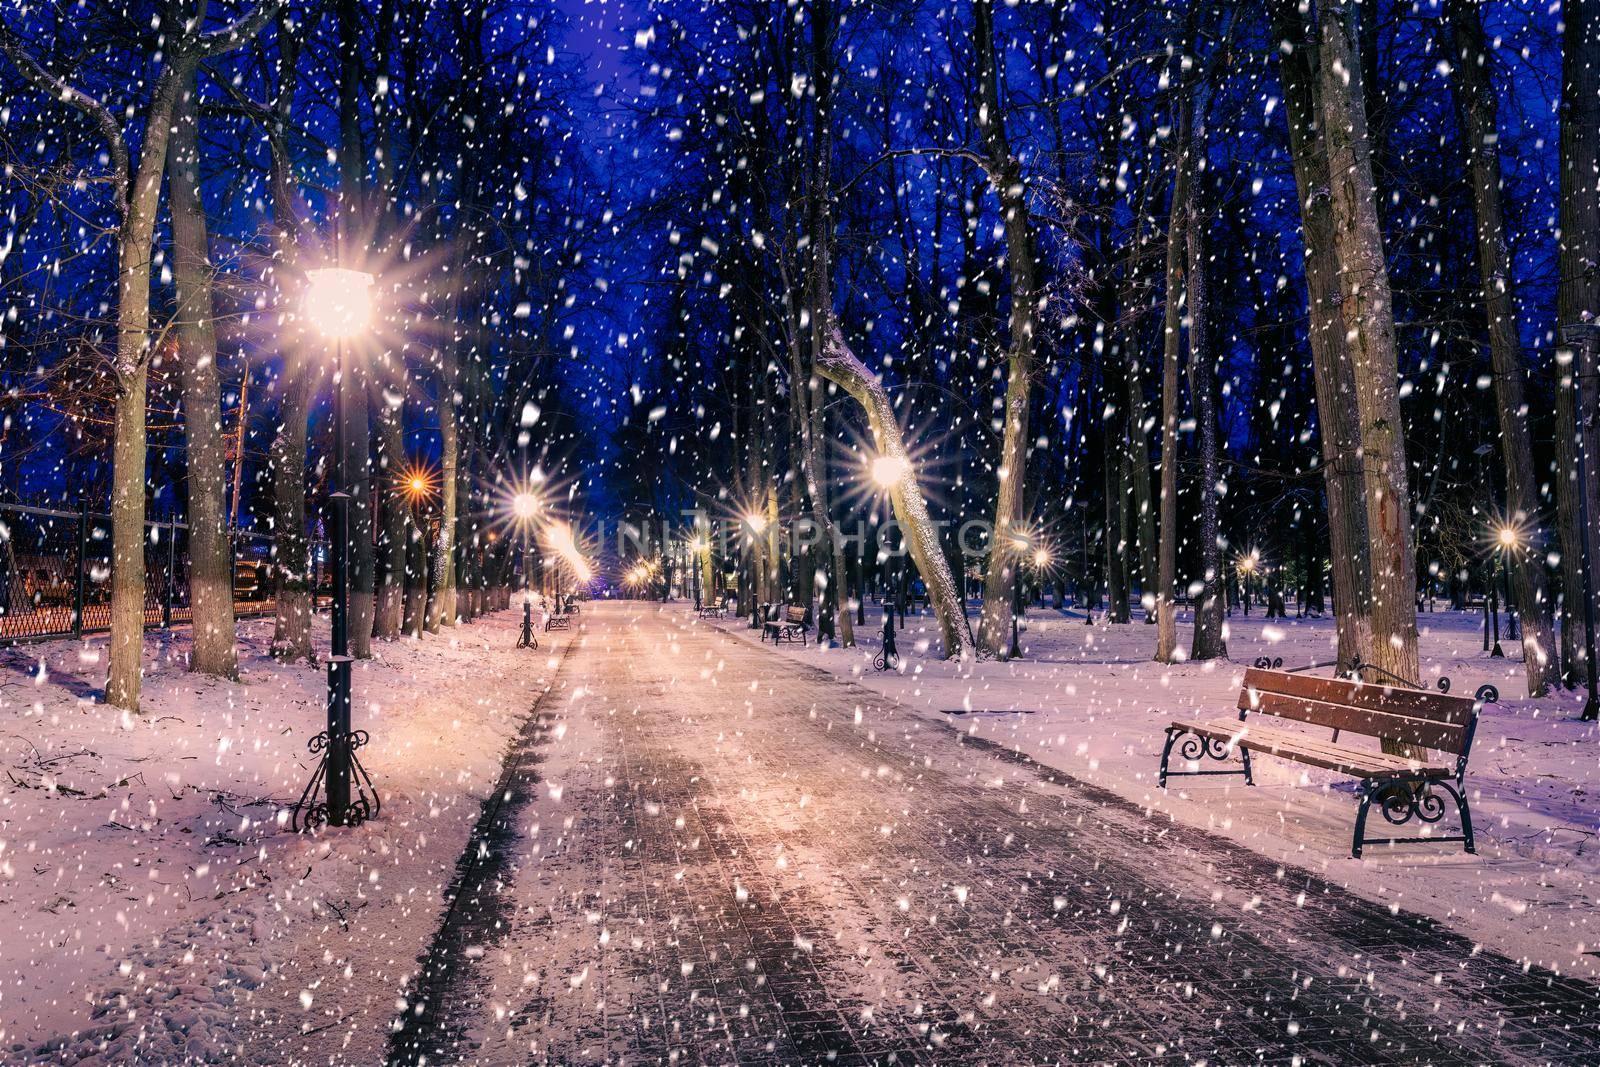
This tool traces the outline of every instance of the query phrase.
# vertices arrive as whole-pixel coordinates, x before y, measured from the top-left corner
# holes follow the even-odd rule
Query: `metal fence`
[[[0,502],[0,645],[104,632],[110,627],[111,522],[109,515]],[[180,521],[146,520],[144,623],[149,630],[190,622],[188,526]],[[271,574],[274,540],[270,535],[241,529],[231,534],[235,612],[243,618],[275,612]],[[313,545],[314,589],[322,587],[325,552]]]

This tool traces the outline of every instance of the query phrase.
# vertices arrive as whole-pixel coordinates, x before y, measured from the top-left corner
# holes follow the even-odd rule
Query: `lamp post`
[[[320,752],[323,758],[292,813],[297,828],[312,828],[324,822],[332,826],[355,825],[378,813],[379,801],[375,788],[369,801],[365,791],[372,786],[354,751],[367,741],[365,733],[351,731],[351,658],[348,651],[349,617],[350,500],[344,398],[348,385],[344,344],[367,328],[372,316],[372,275],[340,266],[308,270],[303,312],[310,324],[334,343],[336,364],[334,458],[330,503],[333,547],[333,587],[331,653],[327,662],[326,730],[308,743],[312,753]],[[354,803],[350,800],[353,781],[360,798]],[[319,785],[325,793],[325,801],[317,801]]]
[[[516,647],[535,649],[539,648],[532,621],[531,561],[530,554],[531,529],[538,510],[538,498],[532,493],[524,489],[514,494],[511,499],[511,510],[520,535],[520,546],[523,600],[523,619],[522,632]]]
[[[702,561],[709,547],[704,538],[697,537],[691,542],[692,558],[690,565],[692,570],[691,581],[695,608],[698,613],[703,608],[701,582]]]
[[[1023,611],[1022,594],[1022,570],[1024,561],[1032,546],[1029,538],[1025,533],[1013,534],[1011,544],[1014,550],[1015,559],[1012,566],[1013,578],[1013,602],[1011,616],[1011,642],[1008,659],[1017,659],[1021,657],[1019,629],[1019,617]]]
[[[904,573],[903,554],[896,569],[897,580],[890,599],[885,601],[883,640],[880,669],[889,670],[898,666],[899,657],[895,641],[894,611],[896,600],[900,603],[901,621],[904,625],[904,601],[898,599],[903,595]],[[872,481],[882,490],[891,494],[909,472],[909,464],[905,459],[894,455],[880,455],[873,459],[870,470]],[[903,529],[900,533],[903,545],[905,534]]]
[[[765,562],[758,547],[760,538],[767,526],[767,518],[754,510],[746,515],[745,520],[753,534],[751,538],[751,612],[750,629],[760,629],[762,624],[759,598],[765,575]]]
[[[1512,627],[1513,600],[1511,592],[1510,563],[1509,556],[1516,548],[1519,542],[1517,531],[1509,525],[1501,525],[1496,531],[1496,546],[1495,565],[1499,567],[1504,588],[1508,637],[1515,637]],[[1503,657],[1504,653],[1499,640],[1498,611],[1497,607],[1493,611],[1495,620],[1494,631],[1494,643],[1491,657]],[[1497,577],[1491,569],[1491,587]]]
[[[1600,678],[1596,677],[1595,594],[1590,545],[1591,529],[1588,470],[1592,458],[1587,454],[1589,435],[1585,422],[1583,379],[1597,376],[1590,367],[1600,342],[1600,325],[1594,322],[1564,323],[1560,328],[1564,348],[1557,353],[1557,364],[1567,366],[1573,393],[1576,468],[1579,518],[1580,566],[1585,632],[1585,673],[1587,677],[1587,698],[1581,717],[1585,722],[1600,719]]]

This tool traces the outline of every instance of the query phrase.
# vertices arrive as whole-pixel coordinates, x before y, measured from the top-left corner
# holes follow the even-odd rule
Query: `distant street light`
[[[303,306],[304,319],[334,344],[336,365],[334,458],[330,498],[333,550],[333,588],[331,653],[327,662],[327,729],[309,742],[312,752],[322,751],[322,760],[294,810],[295,822],[309,829],[324,821],[333,826],[355,825],[378,813],[380,803],[374,787],[370,803],[365,793],[372,783],[353,752],[367,741],[365,732],[356,735],[351,728],[351,659],[348,648],[349,631],[350,483],[347,454],[344,397],[348,387],[344,343],[369,328],[373,315],[372,274],[337,266],[308,270]],[[351,785],[356,774],[357,803],[351,804]],[[325,789],[326,803],[315,801],[319,786]]]

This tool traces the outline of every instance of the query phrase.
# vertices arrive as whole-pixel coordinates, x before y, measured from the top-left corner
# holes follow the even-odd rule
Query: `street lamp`
[[[901,529],[902,553],[897,563],[894,584],[885,600],[882,653],[874,660],[880,670],[892,670],[898,668],[899,658],[895,637],[894,615],[897,605],[904,625],[905,605],[904,601],[905,571],[904,548],[905,530]],[[869,470],[871,480],[882,490],[891,491],[898,487],[911,471],[910,465],[905,458],[895,455],[879,455],[872,460]]]
[[[510,499],[511,513],[520,538],[520,549],[523,583],[523,621],[522,630],[516,648],[539,649],[532,622],[532,603],[530,542],[533,525],[539,510],[539,498],[532,492],[525,488],[513,492]]]
[[[324,822],[333,826],[355,825],[377,814],[381,802],[354,750],[366,743],[366,733],[351,731],[352,660],[348,650],[349,627],[350,487],[346,441],[345,395],[351,385],[346,377],[345,342],[367,329],[373,316],[372,275],[340,266],[307,270],[303,309],[304,318],[326,338],[334,342],[336,362],[334,460],[330,503],[333,531],[333,588],[331,654],[327,662],[326,731],[309,741],[311,752],[321,752],[323,758],[292,813],[298,828],[312,828]],[[358,800],[351,802],[351,784],[355,776]],[[319,786],[325,790],[325,803],[315,800]]]
[[[751,579],[752,585],[750,601],[751,607],[751,617],[748,629],[761,629],[759,594],[765,575],[757,572],[759,566],[764,573],[765,567],[765,561],[755,544],[756,539],[760,538],[768,524],[766,517],[759,512],[753,510],[744,516],[744,521],[750,528],[753,534],[751,539],[752,549]]]
[[[1237,562],[1236,567],[1240,576],[1243,595],[1243,613],[1247,618],[1250,610],[1251,578],[1256,570],[1259,563],[1259,554],[1253,549],[1249,554],[1240,556]]]
[[[697,536],[691,541],[692,561],[691,566],[693,595],[696,612],[702,610],[701,572],[703,559],[709,551],[709,545],[705,538]]]

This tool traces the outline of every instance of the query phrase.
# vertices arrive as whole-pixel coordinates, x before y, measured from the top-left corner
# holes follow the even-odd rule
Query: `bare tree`
[[[1595,181],[1600,169],[1600,65],[1596,61],[1596,48],[1600,41],[1600,4],[1584,0],[1563,6],[1563,48],[1559,159],[1560,163],[1557,319],[1562,326],[1596,322],[1600,314],[1600,194]],[[1600,665],[1584,663],[1584,584],[1580,570],[1585,536],[1592,568],[1600,568],[1600,523],[1592,518],[1587,532],[1580,525],[1579,496],[1587,491],[1590,502],[1600,502],[1600,469],[1596,420],[1600,418],[1600,351],[1592,344],[1576,346],[1577,364],[1562,369],[1557,396],[1557,499],[1563,586],[1561,653],[1567,685],[1580,684]],[[1586,458],[1587,487],[1579,486],[1577,478],[1579,449]],[[1581,406],[1573,402],[1573,373],[1581,393]]]
[[[1318,98],[1317,47],[1297,0],[1276,0],[1273,10],[1275,32],[1280,39],[1279,65],[1302,227],[1309,306],[1309,341],[1311,350],[1330,541],[1330,566],[1336,613],[1337,657],[1342,664],[1355,661],[1370,638],[1371,582],[1356,414],[1354,371],[1342,319],[1327,155]]]
[[[973,104],[983,143],[982,165],[998,197],[1005,232],[1006,258],[1010,276],[1010,308],[1007,389],[994,521],[985,581],[978,641],[979,650],[1003,659],[1008,656],[1013,607],[1011,596],[1019,555],[1010,549],[1013,532],[1023,520],[1024,492],[1039,297],[1035,239],[1021,167],[1009,144],[1000,99],[1000,71],[995,45],[991,0],[974,0],[974,45],[979,83]]]
[[[1506,519],[1516,531],[1517,543],[1504,548],[1512,575],[1517,611],[1521,618],[1526,680],[1530,696],[1541,696],[1557,676],[1545,574],[1545,536],[1539,508],[1525,385],[1525,370],[1517,324],[1511,256],[1504,220],[1495,94],[1488,67],[1490,56],[1477,5],[1451,0],[1448,10],[1456,52],[1455,91],[1462,122],[1476,219],[1479,268],[1487,321],[1506,483]]]
[[[106,144],[115,209],[119,217],[118,242],[117,342],[111,368],[116,388],[113,439],[111,629],[109,666],[105,700],[113,706],[138,711],[141,687],[145,588],[146,403],[151,339],[149,330],[151,250],[170,133],[179,94],[179,62],[192,58],[197,61],[231,50],[250,38],[276,13],[280,0],[262,0],[248,15],[214,32],[202,32],[204,8],[179,24],[186,27],[167,39],[165,54],[143,113],[139,159],[136,166],[121,124],[106,104],[47,70],[9,30],[0,24],[0,48],[37,89],[87,115]]]
[[[193,637],[190,670],[227,679],[237,676],[237,662],[230,521],[225,513],[226,448],[223,438],[219,374],[207,222],[200,194],[199,111],[197,105],[197,58],[185,54],[174,61],[179,93],[168,150],[168,177],[177,313],[176,332],[185,426],[190,571],[189,580]]]
[[[1414,548],[1403,429],[1398,391],[1397,358],[1391,295],[1374,192],[1359,59],[1355,50],[1357,8],[1346,0],[1323,0],[1318,9],[1320,50],[1319,79],[1321,115],[1328,160],[1335,256],[1338,264],[1342,320],[1351,351],[1359,429],[1369,551],[1372,568],[1372,627],[1361,659],[1408,681],[1418,679]],[[1385,741],[1390,750],[1404,747]]]

